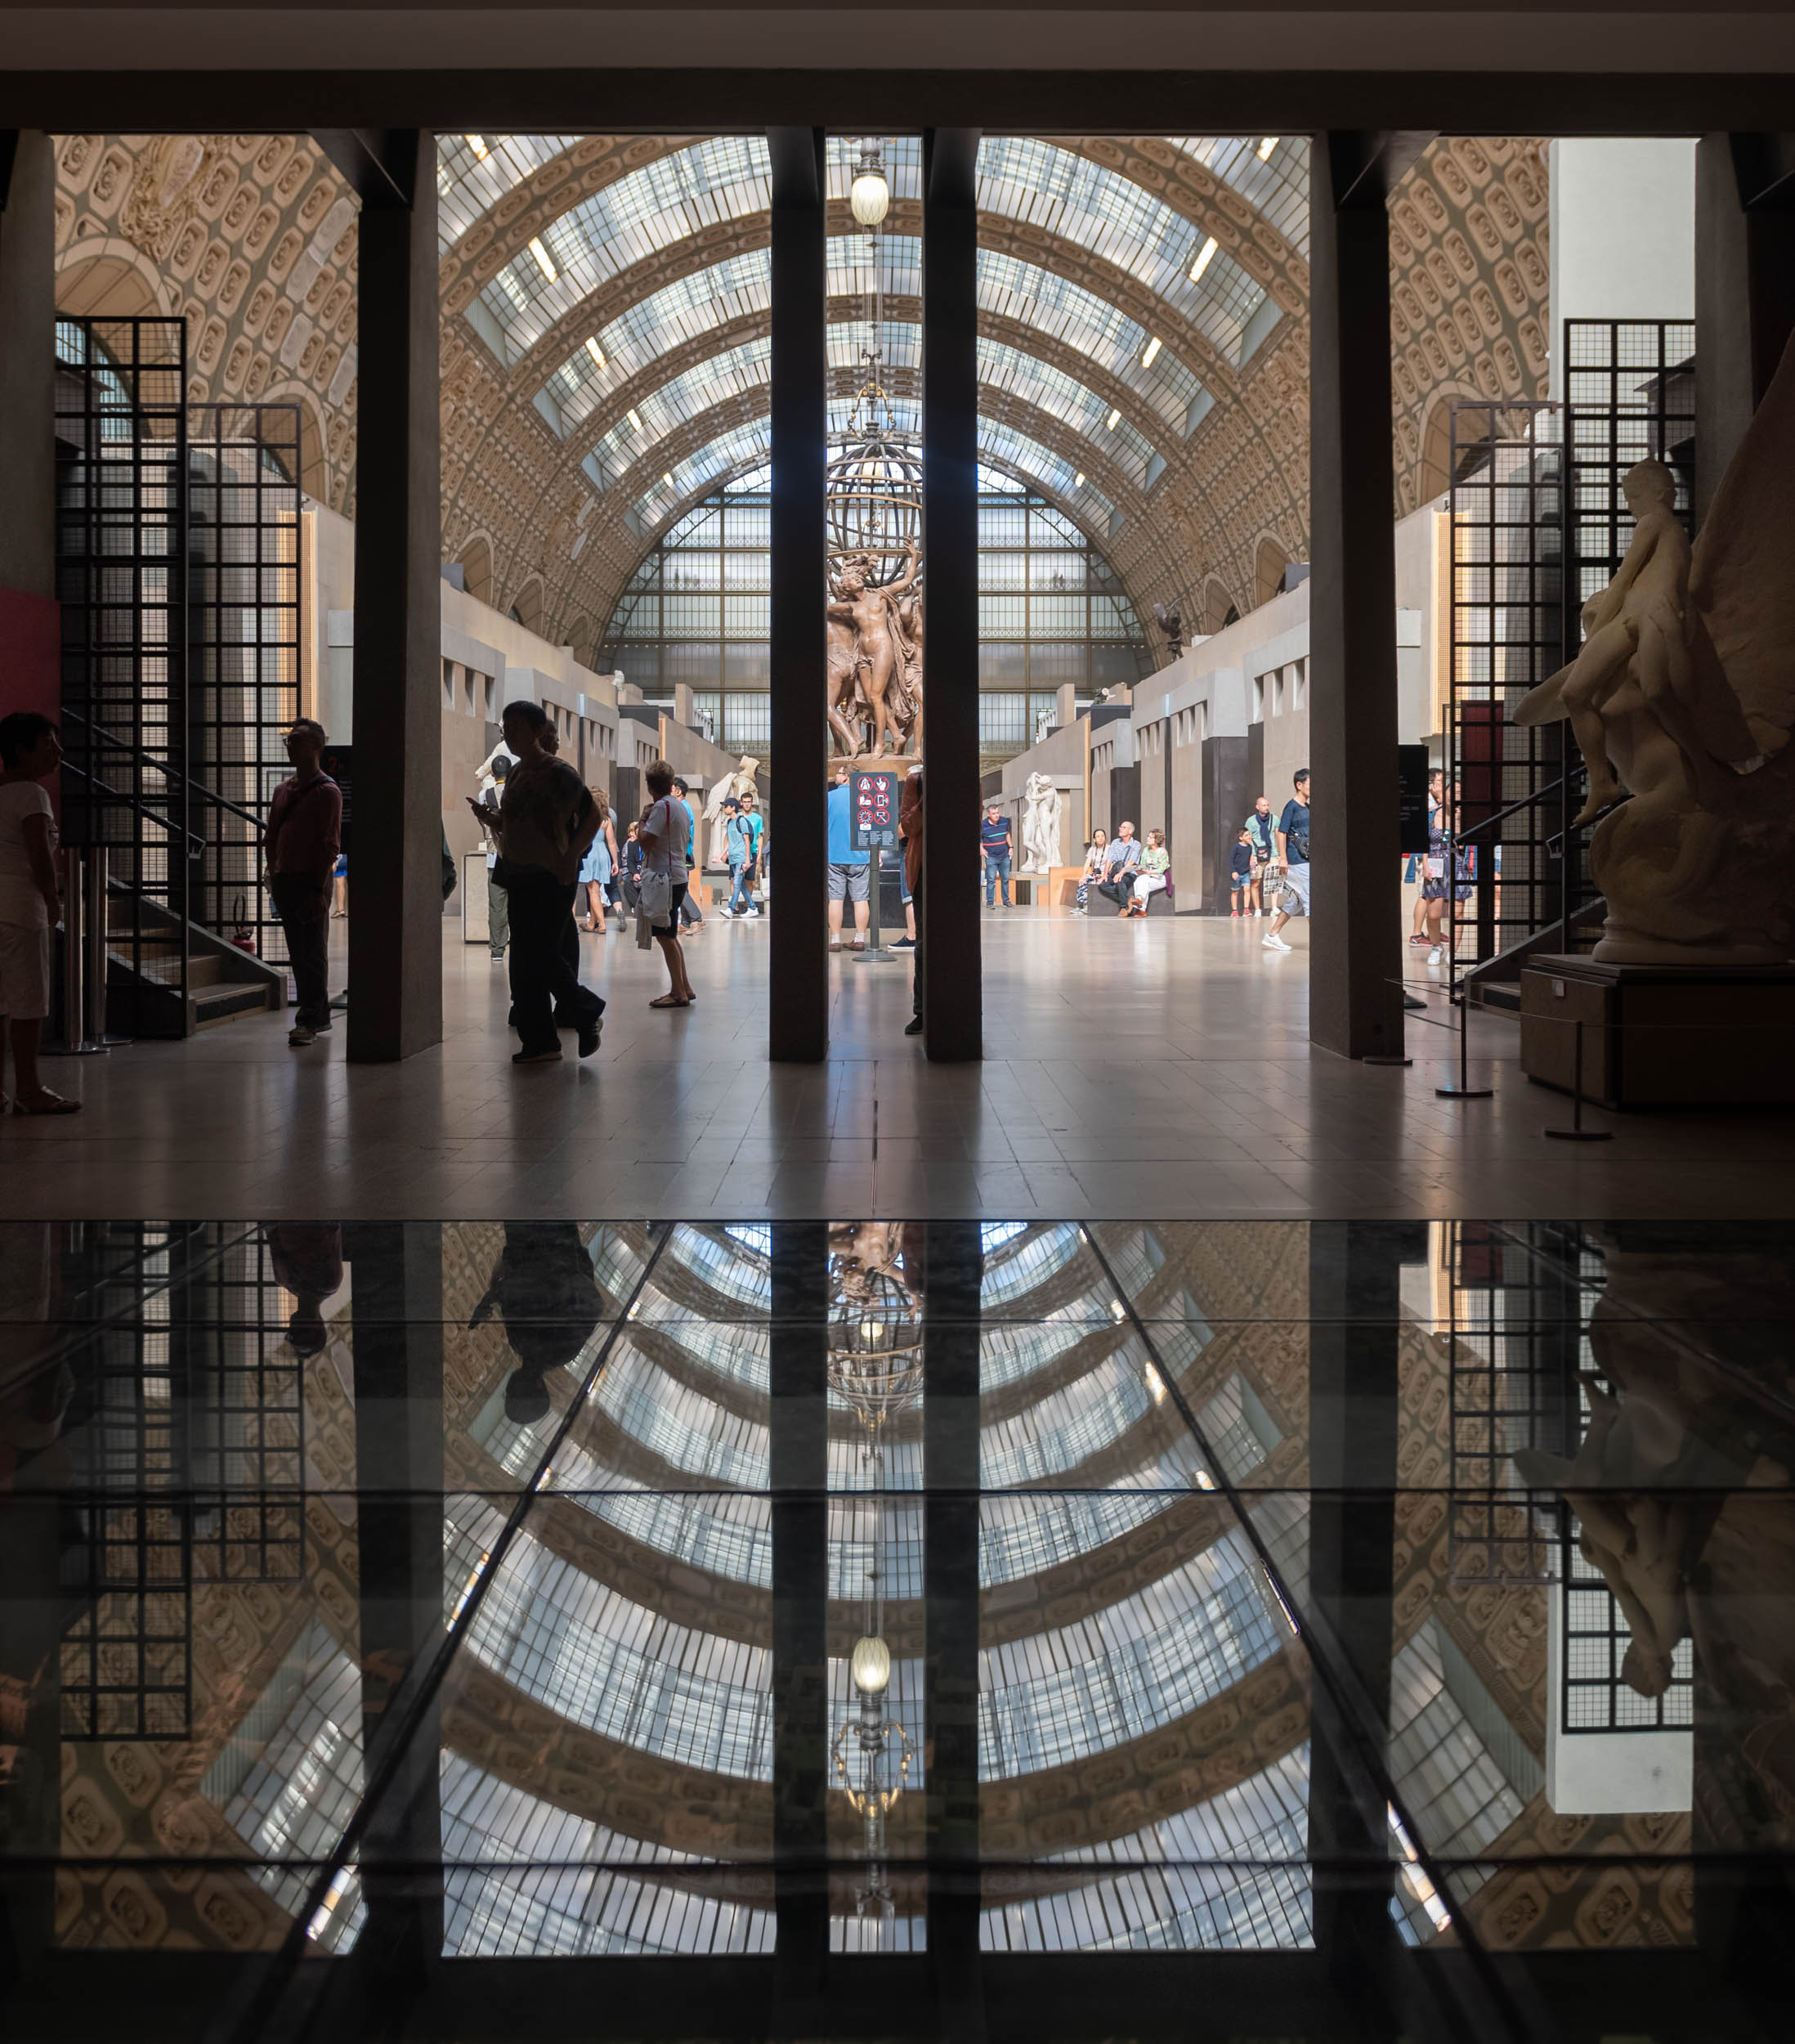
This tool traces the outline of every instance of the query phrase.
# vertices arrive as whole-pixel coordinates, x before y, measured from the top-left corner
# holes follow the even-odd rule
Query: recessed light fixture
[[[478,160],[486,161],[489,158],[490,151],[483,137],[477,134],[468,134],[464,138],[468,146]]]
[[[557,272],[554,263],[539,238],[532,236],[528,244],[530,251],[548,281],[552,283],[557,280]]]
[[[1086,479],[1085,475],[1081,471],[1075,474],[1075,486],[1081,488],[1085,486]]]
[[[1108,428],[1113,429],[1119,422],[1121,416],[1119,407],[1111,409],[1106,423]]]
[[[1142,357],[1143,368],[1151,367],[1162,346],[1162,340],[1157,337],[1150,337]]]
[[[1274,150],[1278,139],[1277,136],[1269,136],[1261,140],[1257,153],[1259,159],[1262,162],[1268,161]]]
[[[1217,252],[1218,243],[1213,235],[1206,238],[1198,252],[1190,273],[1191,281],[1199,280]]]
[[[663,481],[670,489],[675,486],[674,478],[670,472],[664,472]]]
[[[587,352],[596,366],[602,370],[606,366],[606,358],[596,337],[588,337],[584,345]]]
[[[638,415],[633,408],[628,408],[626,411],[626,416],[632,428],[638,431],[641,430],[641,423]]]

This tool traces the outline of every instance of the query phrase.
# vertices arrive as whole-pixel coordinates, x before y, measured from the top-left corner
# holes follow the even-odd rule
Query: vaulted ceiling
[[[590,651],[641,555],[678,515],[722,480],[765,462],[770,320],[768,155],[759,137],[442,137],[439,146],[445,559],[467,559],[475,593],[539,619],[545,634]],[[1138,610],[1163,601],[1206,629],[1261,598],[1282,562],[1309,553],[1307,141],[1300,137],[989,138],[981,147],[978,194],[981,440],[987,459],[1059,504],[1111,558]],[[188,321],[191,395],[298,403],[303,419],[306,488],[353,515],[356,202],[308,137],[69,136],[60,139],[58,249],[64,310],[181,313]],[[1546,160],[1536,140],[1456,137],[1437,141],[1391,199],[1393,510],[1399,515],[1438,487],[1438,424],[1450,398],[1526,399],[1544,393],[1547,336]],[[877,310],[884,380],[906,415],[920,392],[919,147],[914,137],[884,141],[893,200],[876,249],[848,210],[854,145],[831,140],[828,208],[831,415],[844,418]]]

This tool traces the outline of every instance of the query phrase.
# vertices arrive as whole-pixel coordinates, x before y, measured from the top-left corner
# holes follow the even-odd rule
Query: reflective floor
[[[1786,2038],[1795,1766],[1795,1224],[1041,1222],[11,1223],[0,1228],[0,1982],[8,2037],[1099,2037]]]

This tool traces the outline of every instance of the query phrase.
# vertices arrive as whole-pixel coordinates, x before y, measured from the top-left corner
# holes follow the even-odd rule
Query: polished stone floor
[[[1408,961],[1431,1006],[1409,1022],[1410,1068],[1373,1069],[1315,1051],[1306,1040],[1307,934],[1297,923],[1288,956],[1265,952],[1256,925],[1190,917],[1126,924],[1018,910],[984,920],[986,1059],[978,1065],[933,1066],[902,1029],[911,1012],[909,964],[832,960],[831,1057],[817,1067],[767,1062],[768,926],[710,921],[686,945],[698,1004],[677,1014],[650,1011],[665,969],[624,937],[583,938],[586,975],[609,1002],[603,1047],[592,1060],[513,1071],[502,968],[445,923],[445,1042],[399,1067],[348,1066],[342,1027],[306,1052],[289,1051],[281,1017],[235,1021],[184,1044],[148,1044],[52,1067],[52,1083],[86,1100],[77,1119],[1,1122],[0,1216],[106,1217],[526,1216],[1114,1215],[1193,1217],[1507,1215],[1613,1217],[1735,1211],[1795,1212],[1786,1160],[1795,1121],[1787,1112],[1591,1116],[1614,1140],[1573,1149],[1544,1135],[1568,1119],[1566,1103],[1521,1077],[1513,1022],[1474,1017],[1471,1067],[1494,1098],[1458,1103],[1435,1095],[1454,1069],[1434,969]]]
[[[1763,2040],[1785,2038],[1795,1737],[1795,1229],[1770,1221],[138,1221],[0,1226],[0,2021],[8,2039],[966,2038]]]

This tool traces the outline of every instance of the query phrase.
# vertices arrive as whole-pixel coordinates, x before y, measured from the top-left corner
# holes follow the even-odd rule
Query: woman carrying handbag
[[[686,894],[689,876],[684,851],[692,818],[685,806],[672,796],[673,770],[665,759],[656,759],[645,771],[645,780],[652,800],[642,819],[638,837],[643,851],[638,880],[638,944],[645,929],[660,945],[669,973],[669,991],[649,1004],[655,1008],[685,1008],[695,1000],[678,934],[679,906]]]

